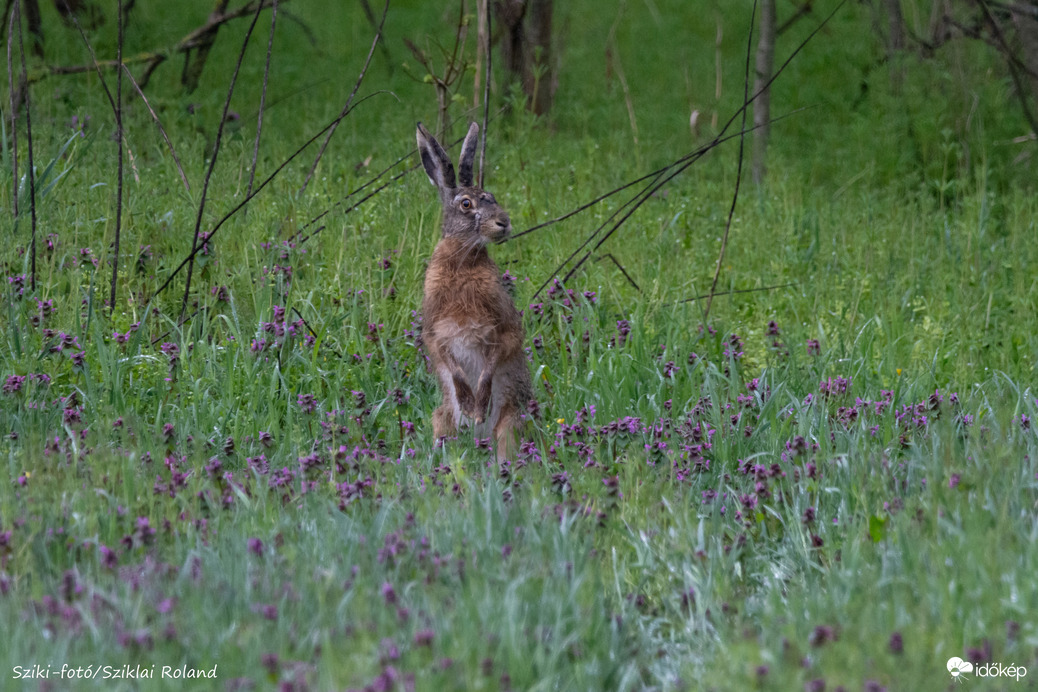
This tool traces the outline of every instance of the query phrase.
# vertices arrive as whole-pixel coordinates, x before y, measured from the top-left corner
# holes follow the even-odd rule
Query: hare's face
[[[509,216],[498,204],[493,195],[474,185],[473,168],[478,139],[478,126],[473,121],[464,140],[459,161],[459,174],[456,179],[454,167],[443,148],[421,123],[417,124],[416,140],[422,163],[431,183],[438,189],[443,207],[443,236],[462,239],[466,247],[484,246],[489,242],[502,242],[508,237],[511,227]]]
[[[484,244],[490,242],[499,243],[505,241],[512,230],[508,214],[497,202],[492,194],[475,187],[455,188],[452,198],[445,200],[444,235],[455,235],[472,238],[477,238]]]

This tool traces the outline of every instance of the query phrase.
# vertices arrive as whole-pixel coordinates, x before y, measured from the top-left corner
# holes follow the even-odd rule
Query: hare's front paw
[[[471,389],[465,381],[455,376],[454,383],[455,393],[458,405],[464,416],[473,420],[478,423],[482,422],[482,417],[475,398]]]
[[[480,424],[484,422],[486,415],[486,406],[481,406],[475,397],[469,399],[463,404],[459,399],[459,404],[461,404],[462,412],[476,424]]]
[[[491,383],[489,378],[481,378],[481,381],[477,389],[475,397],[475,405],[478,413],[478,417],[473,417],[477,423],[483,422],[487,412],[490,403],[491,393]]]

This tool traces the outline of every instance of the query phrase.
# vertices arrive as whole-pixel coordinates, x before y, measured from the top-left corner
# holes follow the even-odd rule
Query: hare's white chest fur
[[[437,326],[437,335],[445,339],[449,351],[462,371],[465,380],[471,389],[475,389],[486,362],[484,355],[492,329],[473,320],[459,320],[444,319]],[[447,391],[447,400],[455,426],[459,426],[464,418],[458,400],[450,368],[443,363],[439,367],[439,379]],[[497,412],[492,412],[491,428],[496,424]]]
[[[465,378],[470,387],[475,387],[485,366],[485,359],[484,354],[489,345],[493,332],[492,326],[483,324],[471,319],[454,320],[445,318],[438,326],[437,332],[446,342],[454,358],[465,374]]]

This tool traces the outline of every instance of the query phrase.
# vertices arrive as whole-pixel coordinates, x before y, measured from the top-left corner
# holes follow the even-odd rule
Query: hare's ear
[[[455,173],[454,168],[443,148],[419,121],[417,125],[416,137],[419,151],[423,166],[431,182],[444,194],[455,187]]]
[[[478,144],[479,138],[479,128],[477,122],[472,122],[463,143],[459,160],[459,181],[461,186],[470,187],[473,185],[473,170],[474,159]]]

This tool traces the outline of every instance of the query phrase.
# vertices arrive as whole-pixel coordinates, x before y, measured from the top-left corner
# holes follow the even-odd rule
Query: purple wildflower
[[[317,401],[313,394],[299,394],[297,397],[297,402],[302,411],[307,414],[313,414],[317,408]]]
[[[10,375],[6,380],[2,387],[2,391],[5,393],[16,393],[21,390],[23,384],[26,378],[25,376]]]

